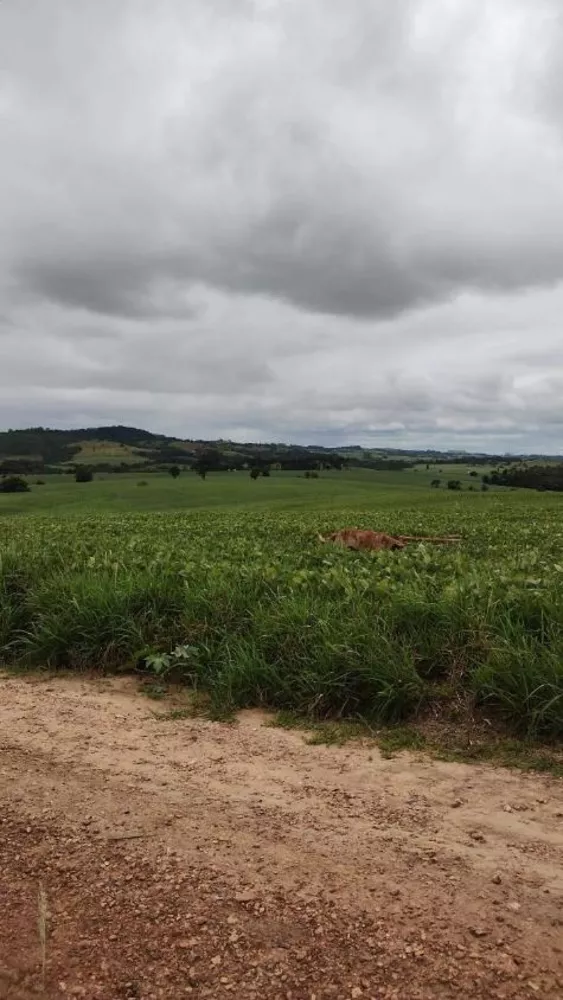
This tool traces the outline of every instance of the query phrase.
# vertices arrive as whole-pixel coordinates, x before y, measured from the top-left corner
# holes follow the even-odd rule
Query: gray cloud
[[[173,431],[307,439],[309,435],[424,442],[545,440],[562,451],[559,318],[563,295],[563,21],[559,0],[501,0],[477,5],[469,0],[358,0],[328,7],[319,0],[164,0],[156,6],[147,0],[13,1],[0,6],[0,421],[6,424],[93,419],[134,419]]]

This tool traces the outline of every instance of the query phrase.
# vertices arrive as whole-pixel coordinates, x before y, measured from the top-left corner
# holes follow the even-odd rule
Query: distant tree
[[[460,480],[449,480],[447,484],[448,490],[458,491],[462,489],[462,486]]]
[[[439,479],[433,479],[431,483],[431,487],[434,488],[439,488],[441,484],[441,480]]]
[[[255,466],[251,468],[250,473],[250,477],[252,480],[256,480],[260,477],[261,473],[261,469]]]
[[[76,468],[75,473],[75,481],[78,483],[82,483],[91,482],[93,479],[93,473],[91,469],[85,466]]]
[[[170,467],[168,471],[170,476],[175,480],[180,476],[181,471],[179,467],[180,466],[174,465]]]
[[[262,476],[267,478],[270,477],[270,468],[266,465],[262,470],[261,475],[262,473]]]
[[[473,470],[469,472],[469,476],[474,478],[478,476],[478,475],[477,471]]]
[[[8,476],[1,480],[0,481],[0,492],[7,493],[21,493],[30,491],[30,487],[26,480],[18,476]]]
[[[34,473],[42,472],[44,469],[43,463],[38,463],[34,461],[25,459],[5,459],[0,462],[0,475],[30,475]]]
[[[208,448],[199,452],[192,465],[192,470],[204,480],[209,472],[214,471],[220,471],[224,467],[219,453],[216,449]]]
[[[487,492],[489,489],[489,487],[484,481],[481,486],[481,491],[483,492]]]
[[[491,485],[513,488],[528,488],[535,489],[541,492],[550,491],[563,492],[563,462],[559,462],[548,465],[521,464],[507,469],[493,470],[487,480]]]

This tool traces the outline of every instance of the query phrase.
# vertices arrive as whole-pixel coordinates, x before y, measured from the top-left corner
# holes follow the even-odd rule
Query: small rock
[[[352,1000],[358,1000],[358,998],[362,997],[363,993],[363,991],[358,987],[354,987],[351,992],[351,994]]]
[[[237,892],[234,899],[238,902],[250,902],[256,900],[256,894],[251,890]]]
[[[463,804],[463,800],[462,800],[458,798],[451,803],[451,808],[455,809],[461,807]]]
[[[497,874],[493,875],[492,880],[493,883],[498,885],[502,883],[502,878],[500,874],[496,873]]]
[[[521,904],[515,901],[512,901],[507,904],[507,908],[513,912],[519,912],[521,908]]]
[[[485,838],[484,834],[480,830],[475,830],[470,832],[469,836],[475,841],[480,842],[484,842]]]
[[[474,937],[481,938],[487,936],[488,932],[486,929],[481,926],[473,926],[469,928],[470,932]]]
[[[506,813],[512,813],[513,811],[512,806],[511,806],[508,804],[506,804],[503,808]]]

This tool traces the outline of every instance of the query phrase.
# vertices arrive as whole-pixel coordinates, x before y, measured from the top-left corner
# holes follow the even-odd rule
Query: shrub
[[[0,492],[7,493],[17,493],[28,492],[30,491],[30,487],[26,480],[18,476],[7,476],[0,481]]]
[[[93,474],[92,470],[87,467],[78,467],[75,472],[75,481],[78,483],[82,483],[91,482],[93,479]]]

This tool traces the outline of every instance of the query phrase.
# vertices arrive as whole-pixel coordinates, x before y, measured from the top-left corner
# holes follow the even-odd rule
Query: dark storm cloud
[[[511,434],[514,426],[550,436],[559,419],[557,322],[563,278],[563,12],[559,0],[498,0],[476,4],[471,0],[360,0],[330,5],[316,0],[133,0],[6,0],[0,7],[0,254],[0,419],[12,423],[16,380],[37,408],[60,415],[84,412],[85,391],[94,392],[91,413],[144,412],[150,422],[200,421],[196,431],[237,429],[270,437],[316,433],[420,435]]]

